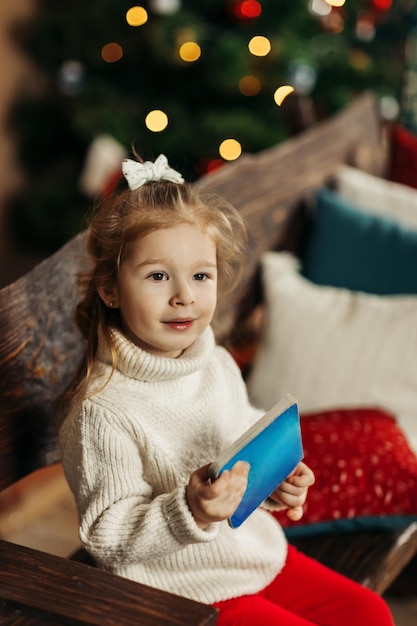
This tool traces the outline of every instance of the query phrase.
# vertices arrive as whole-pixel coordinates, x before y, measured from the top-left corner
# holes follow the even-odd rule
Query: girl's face
[[[115,305],[119,307],[126,334],[137,345],[152,354],[163,357],[176,358],[198,338],[211,322],[215,310],[217,298],[217,273],[216,246],[208,234],[191,225],[182,225],[157,231],[129,245],[127,256],[121,266],[118,285],[114,295]]]

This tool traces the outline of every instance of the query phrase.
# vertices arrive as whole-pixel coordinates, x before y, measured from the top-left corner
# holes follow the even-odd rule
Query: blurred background
[[[279,142],[343,108],[355,95],[369,88],[378,94],[383,119],[399,120],[413,131],[417,64],[415,46],[417,15],[414,0],[171,0],[149,0],[138,5],[125,0],[4,0],[0,9],[2,62],[0,85],[1,144],[0,193],[0,286],[6,285],[85,227],[85,217],[95,195],[103,193],[117,173],[120,160],[132,145],[146,160],[165,152],[172,165],[192,180],[246,153],[255,153]]]

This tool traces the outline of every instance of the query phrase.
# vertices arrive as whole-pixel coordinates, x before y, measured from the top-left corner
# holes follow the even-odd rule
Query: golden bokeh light
[[[363,71],[369,69],[372,63],[370,56],[363,50],[356,48],[349,50],[348,56],[348,60],[350,65],[357,70]]]
[[[325,0],[326,3],[333,7],[341,7],[345,4],[346,0]]]
[[[161,132],[167,127],[168,123],[168,117],[164,111],[160,110],[151,110],[147,115],[145,119],[145,124],[148,129],[153,132]]]
[[[104,45],[101,50],[101,55],[103,60],[108,63],[113,63],[119,61],[123,56],[123,50],[119,43],[113,42],[109,43]]]
[[[254,96],[258,94],[261,89],[261,85],[260,80],[256,77],[252,75],[248,75],[243,77],[239,82],[239,89],[242,94],[246,96]]]
[[[264,56],[268,55],[271,50],[271,43],[269,39],[265,36],[257,35],[252,38],[249,42],[248,46],[249,50],[253,55],[258,56]]]
[[[141,26],[148,21],[148,14],[145,8],[141,6],[132,6],[126,13],[126,19],[127,23],[131,26]]]
[[[290,85],[285,85],[278,87],[274,94],[274,99],[275,103],[280,107],[287,96],[294,92],[294,87]]]
[[[188,62],[195,62],[200,58],[201,54],[201,48],[196,42],[192,41],[187,41],[180,46],[179,51],[179,55],[182,60]]]
[[[220,144],[219,149],[219,153],[221,157],[225,160],[230,161],[236,160],[242,153],[242,149],[241,145],[237,140],[233,139],[226,139]]]

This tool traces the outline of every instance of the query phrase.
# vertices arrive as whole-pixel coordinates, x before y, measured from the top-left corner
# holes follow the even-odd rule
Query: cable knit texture
[[[249,405],[245,386],[235,362],[226,350],[216,345],[210,327],[179,359],[156,357],[140,349],[118,332],[114,334],[120,359],[117,368],[105,388],[101,389],[111,373],[110,355],[104,345],[100,345],[95,369],[94,390],[87,399],[76,401],[62,427],[60,435],[63,463],[67,479],[76,499],[80,520],[80,536],[83,544],[103,568],[133,580],[202,602],[210,603],[258,591],[270,583],[284,565],[288,548],[281,528],[272,516],[262,509],[256,510],[239,529],[231,529],[227,522],[215,523],[203,530],[196,524],[187,503],[185,489],[192,471],[212,461],[217,454],[246,430],[263,413]]]

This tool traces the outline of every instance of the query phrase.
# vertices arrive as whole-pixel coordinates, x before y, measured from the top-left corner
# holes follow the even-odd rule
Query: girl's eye
[[[160,281],[167,280],[168,278],[165,273],[159,272],[155,272],[150,275],[149,278],[155,281]]]
[[[207,279],[208,277],[209,276],[205,273],[198,273],[193,276],[193,279],[199,281],[203,281]]]

